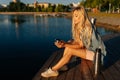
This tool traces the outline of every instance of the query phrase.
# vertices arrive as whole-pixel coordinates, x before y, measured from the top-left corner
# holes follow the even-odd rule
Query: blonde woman
[[[89,19],[85,10],[81,5],[80,7],[76,7],[73,11],[72,20],[72,32],[73,40],[72,40],[68,42],[63,41],[63,40],[55,42],[55,45],[59,48],[65,48],[63,56],[56,65],[50,68],[44,72],[41,73],[41,76],[46,77],[58,76],[59,74],[58,70],[67,63],[68,63],[70,59],[72,56],[76,56],[81,58],[93,61],[94,60],[95,50],[91,49],[90,46],[91,46],[92,32],[93,32],[92,25]]]

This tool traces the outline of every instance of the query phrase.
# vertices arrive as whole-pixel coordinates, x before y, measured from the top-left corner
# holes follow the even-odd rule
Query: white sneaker
[[[54,71],[50,68],[46,70],[46,71],[41,73],[41,76],[44,77],[54,77],[59,75],[58,71]]]

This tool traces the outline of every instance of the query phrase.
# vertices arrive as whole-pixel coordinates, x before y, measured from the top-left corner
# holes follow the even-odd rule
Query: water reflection
[[[111,30],[106,28],[106,29],[102,27],[97,27],[98,32],[102,35],[106,35],[106,33],[109,34],[119,33],[117,31]]]
[[[11,16],[10,17],[10,21],[14,24],[15,24],[16,27],[18,27],[23,23],[26,21],[24,17],[26,16],[20,15],[13,15]]]
[[[24,15],[11,15],[10,18],[10,22],[15,25],[15,28],[16,38],[19,39],[19,28],[22,24],[26,22],[25,17]]]
[[[7,15],[0,15],[0,24],[5,24],[3,23],[8,24],[9,24],[9,16]]]

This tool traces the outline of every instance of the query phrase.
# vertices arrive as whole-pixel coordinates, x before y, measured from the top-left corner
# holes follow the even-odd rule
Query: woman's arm
[[[62,48],[66,47],[73,48],[77,49],[82,48],[84,47],[81,40],[80,42],[79,40],[79,43],[74,41],[75,40],[70,40],[72,41],[65,42],[63,41],[55,42],[55,44],[58,48]]]
[[[75,48],[75,49],[84,48],[82,41],[79,41],[79,43],[74,41],[71,43],[66,43],[65,42],[64,47]]]

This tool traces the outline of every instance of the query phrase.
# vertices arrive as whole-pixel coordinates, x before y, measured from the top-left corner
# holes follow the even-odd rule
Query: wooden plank
[[[109,73],[110,73],[114,80],[119,80],[120,78],[120,74],[118,70],[112,65],[109,69]]]
[[[91,73],[87,64],[86,65],[86,60],[82,59],[81,64],[81,68],[82,76],[83,80],[93,80],[93,76],[92,78]]]
[[[56,60],[57,56],[58,57],[60,56],[57,54],[60,54],[58,53],[62,51],[58,51],[52,54],[52,55],[44,65],[41,69],[41,72],[40,70],[39,74],[45,70],[46,69],[50,67],[52,63]],[[49,78],[45,78],[40,76],[40,80],[49,80],[51,79]],[[54,79],[56,79],[56,77],[52,77],[52,79],[50,80]]]
[[[49,67],[49,65],[53,62],[55,57],[56,57],[58,53],[56,52],[54,52],[47,61],[43,66],[38,72],[32,80],[43,80],[41,76],[40,75],[41,71],[42,73],[44,69]]]
[[[98,78],[95,80],[105,80],[103,75],[102,72],[99,76],[98,74]]]
[[[88,66],[91,73],[91,76],[95,75],[92,73],[94,73],[93,70],[94,66],[92,61],[86,60],[86,62]]]
[[[65,80],[66,79],[67,71],[62,71],[64,72],[61,71],[59,76],[58,76],[56,80]]]
[[[105,80],[114,80],[112,76],[109,71],[109,68],[105,69],[107,70],[102,71],[103,76]]]
[[[50,66],[52,67],[52,66],[56,65],[63,55],[63,50],[62,50],[58,52],[58,55],[55,59]],[[60,71],[59,74],[57,77],[50,77],[49,80],[64,80],[65,78],[65,73],[63,76]]]
[[[73,80],[74,77],[75,67],[72,68],[67,71],[66,79],[64,80]]]
[[[108,68],[108,69],[106,69],[106,71],[105,70],[103,74],[104,74],[104,76],[106,80],[110,79],[109,80],[119,80],[120,73],[115,69],[115,67],[113,67],[113,65]],[[105,73],[105,74],[104,73]]]
[[[80,65],[81,67],[81,60],[79,59],[77,59],[76,63],[77,65],[75,69],[75,72],[74,75],[75,73],[74,78],[73,80],[82,80],[81,69]]]
[[[62,49],[58,51],[57,52],[57,56],[54,58],[54,62],[53,60],[49,67],[51,67],[55,65],[56,65],[63,55],[63,51],[65,50]]]
[[[105,80],[102,73],[98,75],[97,79],[94,79],[94,66],[93,62],[88,60],[89,61],[86,61],[91,73],[91,75],[93,78],[93,80]]]
[[[74,76],[75,70],[77,63],[76,65],[77,60],[76,62],[76,57],[72,57],[69,62],[68,64],[69,70],[67,72],[66,79],[64,80],[73,80]]]
[[[46,68],[51,67],[56,64],[61,57],[63,52],[63,49],[60,50],[56,52],[58,54],[54,57],[53,62],[52,60],[48,67],[44,67]],[[56,80],[58,78],[56,77],[49,77],[51,78],[47,78],[49,80]],[[46,80],[46,78],[44,78],[42,76],[41,80]],[[47,65],[48,65],[48,64],[47,63]]]
[[[117,72],[118,70],[120,75],[120,60],[118,61],[114,64],[114,65],[117,70]]]
[[[75,69],[75,71],[74,75],[75,73],[74,78],[73,80],[82,80],[82,79],[81,75],[82,77],[81,72],[81,67],[79,66],[82,64],[77,65]]]

